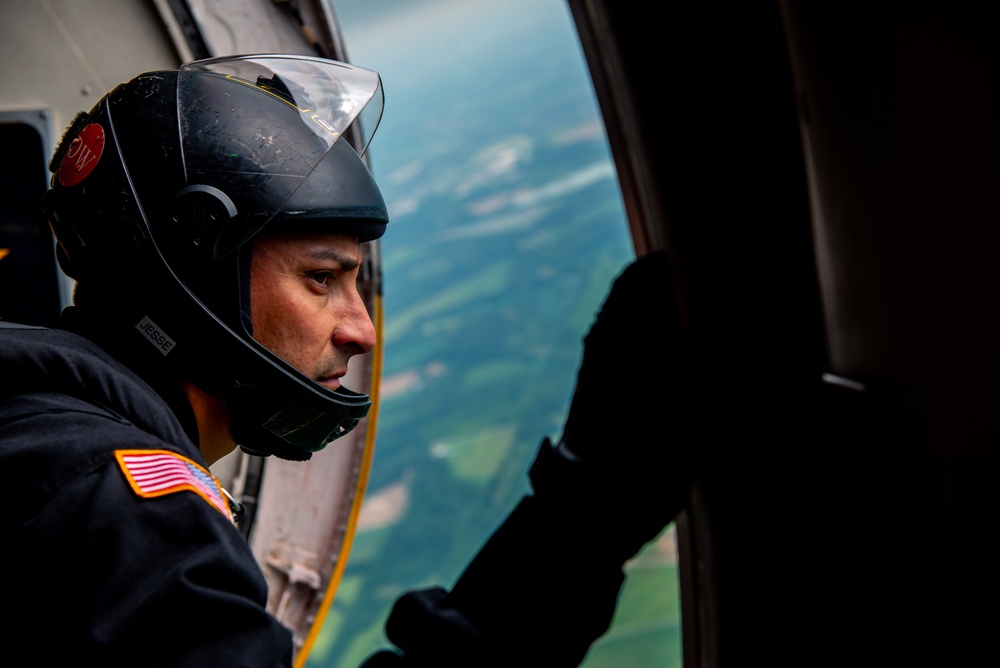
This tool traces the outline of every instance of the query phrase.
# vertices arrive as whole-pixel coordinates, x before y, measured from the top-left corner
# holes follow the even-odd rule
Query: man
[[[77,282],[73,306],[64,313],[64,330],[47,330],[6,324],[0,331],[0,478],[7,512],[3,521],[5,593],[18,603],[14,622],[5,625],[4,638],[39,654],[31,661],[54,665],[291,665],[291,634],[265,612],[265,581],[245,541],[234,525],[230,505],[207,467],[235,448],[301,461],[353,427],[368,410],[369,399],[340,385],[350,357],[373,349],[376,334],[356,286],[365,242],[382,236],[388,219],[384,200],[360,157],[381,114],[381,85],[377,73],[314,58],[249,57],[197,62],[174,72],[152,72],[121,85],[73,122],[54,156],[52,186],[43,203],[57,239],[60,264]]]
[[[54,156],[52,185],[43,203],[58,243],[58,261],[78,286],[59,330],[0,323],[0,490],[6,511],[1,525],[7,546],[0,559],[16,609],[2,635],[32,654],[31,662],[55,665],[290,666],[292,635],[265,611],[265,580],[233,520],[235,508],[207,468],[237,446],[252,454],[302,461],[354,427],[369,409],[369,399],[340,385],[350,357],[373,349],[376,334],[356,285],[366,243],[383,235],[389,218],[381,193],[361,159],[382,112],[379,75],[346,64],[299,56],[243,56],[194,62],[174,71],[146,73],[115,89],[72,123]],[[676,515],[695,470],[686,456],[677,457],[660,506],[665,448],[648,433],[662,401],[679,401],[686,413],[693,396],[676,313],[660,305],[639,309],[639,286],[670,281],[663,255],[638,261],[620,278],[588,336],[577,388],[560,445],[544,444],[531,473],[535,493],[522,502],[449,593],[439,587],[402,596],[387,629],[400,651],[375,653],[369,665],[492,665],[518,659],[526,665],[576,665],[610,621],[622,580],[621,565]],[[658,350],[643,367],[662,390],[624,400],[599,385],[613,373],[615,358],[629,341]],[[628,452],[609,448],[597,428],[605,428]],[[691,436],[685,423],[675,427],[684,446]],[[597,546],[586,532],[601,529]],[[626,369],[625,382],[640,378]]]

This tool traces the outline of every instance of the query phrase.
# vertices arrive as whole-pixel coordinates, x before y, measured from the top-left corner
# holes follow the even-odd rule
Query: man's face
[[[340,387],[340,379],[347,371],[348,360],[353,355],[367,353],[375,346],[376,332],[357,288],[358,273],[362,260],[362,247],[356,238],[329,234],[265,234],[254,240],[251,270],[251,311],[254,339],[304,374],[333,391]]]

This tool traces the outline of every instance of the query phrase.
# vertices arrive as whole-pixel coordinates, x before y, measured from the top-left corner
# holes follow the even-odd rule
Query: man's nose
[[[376,344],[377,334],[373,323],[365,304],[360,295],[356,294],[346,315],[334,332],[334,341],[340,347],[352,350],[351,354],[363,354],[372,351]]]

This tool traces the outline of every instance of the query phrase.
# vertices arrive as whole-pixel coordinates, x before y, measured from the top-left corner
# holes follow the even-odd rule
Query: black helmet
[[[116,292],[129,277],[141,276],[142,288],[123,297],[121,326],[151,355],[164,360],[205,391],[226,400],[233,413],[232,431],[241,448],[253,454],[303,460],[352,429],[371,407],[368,396],[343,388],[333,391],[312,381],[253,339],[247,296],[250,240],[262,229],[347,234],[366,242],[381,237],[389,220],[383,197],[361,157],[380,120],[383,100],[380,76],[374,72],[331,60],[293,55],[252,55],[194,61],[175,71],[147,72],[113,89],[88,114],[78,114],[52,159],[53,183],[42,202],[57,240],[61,266],[82,285],[99,283],[103,292]]]

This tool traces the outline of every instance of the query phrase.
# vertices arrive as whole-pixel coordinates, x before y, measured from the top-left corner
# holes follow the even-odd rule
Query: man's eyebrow
[[[353,270],[360,265],[359,259],[356,255],[348,253],[339,249],[327,247],[315,247],[306,252],[306,257],[312,260],[328,260],[336,262],[340,265],[342,269],[349,271]]]

